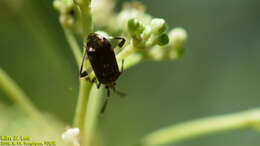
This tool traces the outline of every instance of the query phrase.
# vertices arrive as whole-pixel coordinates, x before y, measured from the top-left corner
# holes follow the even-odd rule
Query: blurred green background
[[[141,0],[149,13],[155,17],[163,17],[168,23],[170,29],[179,26],[186,28],[189,35],[186,54],[180,61],[146,62],[138,65],[126,71],[120,78],[117,83],[118,90],[126,92],[128,97],[122,99],[113,94],[105,114],[100,123],[105,140],[108,146],[119,146],[132,144],[146,134],[159,128],[173,124],[197,118],[246,110],[260,106],[260,69],[259,65],[260,59],[260,4],[258,0],[220,0],[216,1],[202,0],[191,1],[185,0]],[[78,69],[58,21],[58,13],[53,9],[51,0],[0,0],[0,66],[7,71],[12,78],[24,89],[31,99],[42,111],[50,113],[69,125],[72,121],[78,89]],[[228,132],[204,137],[177,144],[181,146],[201,146],[205,145],[216,146],[228,146],[232,145],[241,146],[260,146],[259,138],[260,134],[252,130],[241,130],[234,132]],[[0,102],[12,106],[12,103],[0,89]],[[119,0],[116,10],[120,10],[124,0]]]

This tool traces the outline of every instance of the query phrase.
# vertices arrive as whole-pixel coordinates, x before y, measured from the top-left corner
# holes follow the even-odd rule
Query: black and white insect
[[[122,63],[121,71],[119,71],[119,69],[115,54],[111,44],[108,40],[109,39],[116,39],[121,41],[117,44],[117,48],[122,48],[125,42],[125,39],[121,37],[111,37],[111,35],[108,39],[101,35],[97,33],[90,33],[88,36],[86,50],[84,54],[80,69],[80,76],[81,78],[85,77],[87,79],[92,82],[98,81],[97,86],[97,88],[99,88],[101,84],[104,84],[106,89],[107,89],[107,97],[103,106],[101,113],[103,113],[106,107],[108,102],[108,98],[110,95],[110,89],[111,89],[116,93],[122,96],[125,95],[122,93],[117,91],[115,88],[116,83],[115,82],[122,73],[123,71],[123,60]],[[86,69],[88,70],[83,71],[83,67],[85,59],[88,59],[90,63],[92,68]],[[88,75],[92,72],[93,70],[96,76],[92,79],[90,79]]]

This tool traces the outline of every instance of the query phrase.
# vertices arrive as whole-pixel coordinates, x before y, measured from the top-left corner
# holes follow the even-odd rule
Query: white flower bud
[[[185,50],[185,46],[187,38],[187,32],[182,28],[177,28],[173,29],[169,34],[170,40],[170,46],[171,48],[169,56],[171,58],[177,59],[181,57],[183,54]]]
[[[154,19],[152,19],[151,24],[152,29],[154,32],[155,33],[161,34],[167,31],[167,27],[166,23],[164,19],[156,18]]]
[[[62,134],[62,139],[66,142],[73,145],[74,146],[80,146],[79,141],[79,135],[80,131],[79,128],[71,128],[69,129]]]
[[[169,33],[170,41],[171,46],[175,49],[180,49],[184,48],[187,38],[187,32],[182,28],[176,28],[174,29]]]
[[[93,19],[93,23],[94,21],[95,25],[100,26],[102,27],[111,22],[111,20],[114,21],[114,19],[113,14],[114,16],[113,10],[115,6],[115,0],[95,0],[91,1],[91,10]]]

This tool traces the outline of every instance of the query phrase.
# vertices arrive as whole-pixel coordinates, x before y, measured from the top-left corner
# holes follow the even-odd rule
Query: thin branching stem
[[[122,61],[122,60],[132,54],[136,51],[133,45],[132,44],[131,42],[128,46],[126,46],[119,54],[118,53],[116,57],[118,62]]]
[[[82,54],[80,50],[80,48],[75,37],[74,36],[73,32],[70,29],[66,28],[63,27],[63,30],[66,38],[70,46],[76,60],[78,67],[80,66],[81,62]]]
[[[41,113],[34,105],[30,100],[30,99],[18,85],[4,70],[0,68],[0,88],[10,97],[11,101],[12,101],[16,104],[26,113],[33,119],[39,122],[39,120],[42,124],[42,122],[47,125],[47,122],[46,122],[44,117],[41,114]]]
[[[246,128],[255,128],[259,129],[260,127],[260,109],[254,109],[252,110],[230,114],[220,116],[204,118],[203,119],[195,120],[188,122],[186,122],[168,127],[167,128],[163,128],[148,135],[144,137],[138,145],[139,146],[154,146],[166,144],[179,142],[193,138],[220,132],[235,130]]]

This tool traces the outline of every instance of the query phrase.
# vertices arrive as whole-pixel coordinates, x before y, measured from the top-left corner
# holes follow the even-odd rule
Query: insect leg
[[[118,45],[119,49],[120,48],[124,45],[126,40],[122,37],[118,37],[110,36],[107,38],[112,39],[114,39],[121,40]]]
[[[123,47],[123,45],[124,45],[126,40],[122,37],[112,37],[112,39],[116,39],[121,40],[118,45],[119,48]]]
[[[125,43],[126,40],[122,37],[116,37],[110,36],[109,39],[114,39],[121,40],[118,44],[116,48],[114,48],[115,52],[118,52],[119,49],[122,48]]]
[[[110,90],[108,86],[106,86],[107,91],[107,95],[105,100],[104,103],[104,104],[101,110],[101,114],[103,114],[104,113],[107,106],[110,95]]]
[[[97,84],[97,88],[100,88],[101,84],[99,81]]]
[[[110,97],[110,91],[109,87],[105,87],[107,88],[107,97]]]
[[[82,78],[88,76],[88,73],[89,75],[92,71],[92,68],[88,68],[87,70],[83,71],[83,69],[84,63],[86,58],[87,60],[87,55],[85,54],[87,54],[85,50],[83,57],[80,68],[80,78]],[[87,77],[86,79],[90,81],[90,82],[94,82],[91,80],[89,80],[91,79]]]
[[[123,58],[121,66],[121,70],[120,74],[122,74],[124,70],[124,66],[123,68],[124,64],[124,60]]]
[[[112,87],[113,92],[114,92],[121,97],[127,96],[126,95],[126,94],[115,89],[115,86]]]
[[[80,78],[86,77],[85,78],[85,79],[93,83],[94,81],[95,83],[96,78],[94,77],[91,79],[87,76],[93,71],[91,67],[87,69],[80,74]]]
[[[90,82],[92,83],[96,82],[96,77],[93,77],[91,80],[90,77],[86,77],[85,79]]]
[[[87,71],[83,71],[83,68],[86,57],[87,59],[86,51],[85,51],[83,56],[80,68],[80,78],[84,77],[88,75]]]

